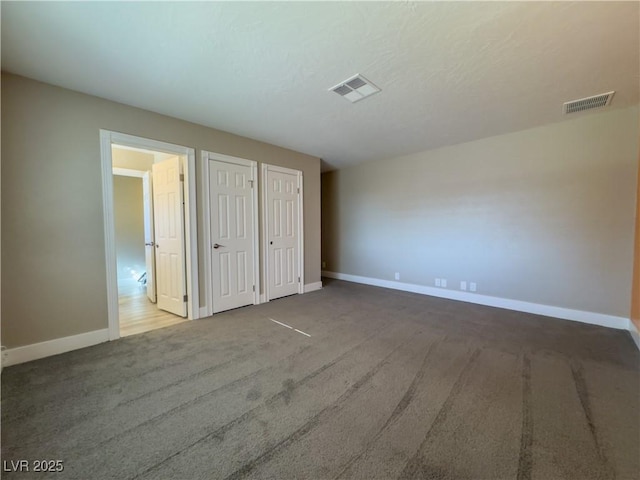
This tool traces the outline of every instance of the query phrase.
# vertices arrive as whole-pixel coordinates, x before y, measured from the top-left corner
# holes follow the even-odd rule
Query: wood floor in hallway
[[[187,319],[177,316],[165,311],[158,309],[156,304],[152,303],[147,297],[146,292],[146,287],[134,280],[128,281],[124,281],[118,280],[118,286],[119,314],[120,334],[122,337],[141,333],[188,321]]]

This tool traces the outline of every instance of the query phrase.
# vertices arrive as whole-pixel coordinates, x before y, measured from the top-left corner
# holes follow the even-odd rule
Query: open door
[[[186,263],[184,224],[183,191],[181,161],[179,155],[152,165],[152,182],[154,218],[157,304],[158,308],[183,317],[187,315],[186,281],[185,277]]]
[[[154,232],[153,209],[153,199],[151,179],[151,171],[146,171],[143,176],[143,214],[144,230],[145,252],[146,276],[146,290],[148,298],[151,302],[156,303],[155,268],[155,251]]]

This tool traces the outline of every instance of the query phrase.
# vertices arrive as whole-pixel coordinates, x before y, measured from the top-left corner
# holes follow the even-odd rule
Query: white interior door
[[[147,295],[151,302],[156,303],[155,272],[155,250],[153,216],[153,199],[151,179],[151,171],[146,171],[143,176],[143,207],[144,229],[145,253],[146,275],[146,287]]]
[[[162,309],[183,317],[187,316],[185,249],[183,187],[181,179],[181,158],[176,156],[152,165],[152,181],[156,259],[156,287],[158,308]]]
[[[214,313],[244,306],[254,304],[255,274],[256,259],[254,257],[254,220],[255,212],[253,206],[253,170],[250,166],[209,159],[209,192],[211,219],[210,223],[211,227],[211,268],[213,296],[212,300]]]
[[[300,268],[300,220],[299,216],[300,202],[301,173],[296,171],[287,171],[266,166],[264,177],[265,181],[266,235],[267,264],[266,273],[267,293],[268,299],[274,299],[300,292],[301,273]]]

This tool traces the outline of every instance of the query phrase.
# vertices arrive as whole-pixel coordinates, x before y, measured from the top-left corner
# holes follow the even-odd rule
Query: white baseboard
[[[204,318],[209,316],[208,312],[208,308],[206,306],[204,307],[200,307],[199,310],[199,318]]]
[[[4,352],[6,355],[3,362],[3,366],[8,366],[22,363],[87,347],[109,341],[109,329],[103,329],[76,335],[65,337],[43,342],[14,348],[8,349]]]
[[[535,314],[592,324],[612,328],[628,330],[636,345],[640,351],[640,333],[633,322],[627,318],[597,313],[576,310],[527,302],[424,286],[333,272],[323,271],[322,276],[358,283],[433,296]],[[103,329],[25,346],[8,349],[2,352],[2,367],[14,365],[59,354],[109,341],[109,329]],[[322,281],[305,285],[305,293],[320,290],[322,286]],[[206,307],[201,307],[199,311],[201,319],[208,316]],[[264,294],[260,299],[264,303]]]
[[[313,283],[304,285],[304,293],[308,293],[322,289],[322,283],[321,281]]]
[[[321,276],[358,283],[444,298],[512,310],[569,320],[618,329],[629,329],[629,318],[604,314],[533,303],[472,293],[398,282],[327,271],[323,271]]]
[[[640,333],[632,320],[629,320],[629,330],[630,334],[636,345],[639,350],[640,350]]]

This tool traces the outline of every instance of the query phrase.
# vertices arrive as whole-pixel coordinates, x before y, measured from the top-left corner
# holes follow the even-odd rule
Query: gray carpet
[[[63,473],[4,473],[3,478],[112,479],[302,479],[371,478],[488,479],[634,479],[639,477],[639,354],[627,332],[326,279],[324,290],[275,301],[5,369],[2,375],[2,457],[5,471],[15,460],[63,460]],[[269,317],[310,334],[311,338],[270,321]]]

